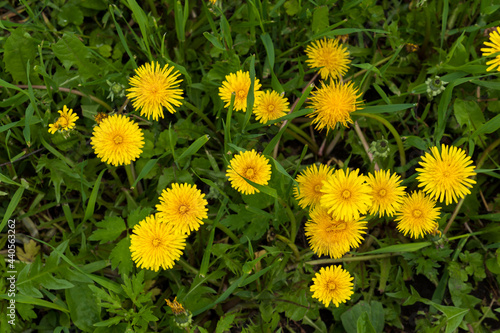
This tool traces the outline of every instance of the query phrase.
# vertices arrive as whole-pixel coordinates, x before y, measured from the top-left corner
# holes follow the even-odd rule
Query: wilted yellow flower
[[[359,104],[362,103],[356,100],[362,95],[357,95],[358,89],[354,87],[352,81],[346,84],[335,82],[326,85],[322,81],[322,88],[312,92],[312,96],[310,99],[311,104],[310,106],[314,111],[307,116],[310,117],[315,117],[312,122],[312,124],[316,124],[315,129],[320,130],[326,127],[327,130],[334,129],[337,123],[341,123],[342,125],[347,127],[347,123],[351,123],[353,122],[350,116],[351,113],[361,108]]]
[[[482,53],[483,51],[483,56],[489,56],[494,54],[500,52],[500,30],[497,26],[496,31],[492,31],[489,35],[490,41],[485,42],[484,45],[490,47],[486,48],[481,48]],[[500,54],[497,54],[494,59],[490,60],[485,64],[490,65],[487,69],[487,71],[491,71],[495,69],[495,68],[500,69]]]
[[[389,171],[380,170],[375,172],[375,176],[369,173],[367,181],[372,190],[372,204],[370,208],[370,214],[375,214],[378,212],[380,216],[388,215],[386,216],[392,216],[399,207],[405,195],[405,187],[401,185],[402,180],[400,180],[400,176],[396,174],[391,175]]]
[[[372,203],[371,190],[370,186],[366,182],[366,177],[359,174],[359,170],[347,171],[341,169],[334,172],[323,184],[321,192],[324,193],[320,200],[320,204],[327,209],[329,214],[331,214],[335,217],[344,220],[358,219],[361,215],[365,215]]]
[[[105,119],[109,116],[107,114],[100,112],[98,112],[94,117],[94,119],[98,126],[101,122],[103,122],[101,121]]]
[[[238,111],[246,110],[247,106],[247,98],[249,90],[251,85],[251,81],[249,72],[244,72],[240,70],[236,73],[231,73],[225,77],[225,81],[222,82],[222,86],[219,89],[219,95],[225,103],[224,107],[230,107],[231,98],[232,94],[235,94],[235,98],[233,108],[233,110]],[[258,79],[254,79],[254,95],[255,101],[259,97],[261,92],[258,91],[261,86]]]
[[[365,231],[367,222],[359,219],[355,219],[343,220],[338,218],[334,218],[328,213],[326,208],[317,205],[311,212],[309,221],[305,225],[305,234],[307,237],[312,251],[319,256],[326,255],[336,259],[340,258],[351,249],[357,248],[363,239],[362,234],[366,233]]]
[[[172,114],[176,112],[175,107],[181,106],[182,94],[182,89],[179,89],[179,85],[183,80],[178,78],[180,73],[168,64],[162,67],[157,62],[151,62],[143,65],[136,70],[136,75],[128,80],[132,87],[128,89],[127,97],[131,100],[134,108],[139,109],[142,116],[151,117],[155,120],[159,118],[164,118],[163,106]]]
[[[93,135],[91,139],[91,144],[98,158],[105,162],[115,166],[122,165],[127,165],[139,157],[142,152],[142,148],[144,145],[144,139],[142,131],[137,124],[125,116],[116,114],[102,120],[100,124],[94,127]]]
[[[174,301],[170,302],[168,299],[165,299],[165,300],[167,304],[171,309],[174,315],[177,315],[185,313],[187,311],[183,308],[182,304],[177,301],[175,296]]]
[[[163,190],[159,199],[161,204],[156,205],[158,212],[158,218],[163,222],[171,224],[174,232],[177,233],[188,234],[192,231],[196,231],[203,223],[202,219],[207,217],[207,213],[208,209],[206,207],[208,203],[204,198],[205,196],[195,185],[174,183],[171,189]]]
[[[264,124],[271,120],[274,120],[286,115],[289,110],[288,106],[289,102],[282,96],[275,91],[267,91],[261,94],[254,104],[253,112],[259,122]]]
[[[417,192],[414,192],[404,198],[399,210],[395,214],[396,219],[394,220],[398,222],[397,229],[402,232],[405,236],[409,233],[412,238],[419,238],[433,231],[437,226],[437,220],[440,214],[440,207],[435,207],[436,201],[426,196],[421,190]]]
[[[233,188],[244,194],[252,194],[260,191],[246,181],[245,178],[259,185],[267,185],[271,177],[271,167],[267,158],[259,154],[254,150],[248,151],[237,154],[232,158],[228,167],[226,175],[229,179]]]
[[[331,39],[323,38],[325,39],[315,41],[305,49],[308,57],[307,63],[313,68],[320,68],[319,72],[322,79],[326,79],[329,77],[337,79],[343,76],[348,71],[348,65],[351,61],[349,58],[349,53],[346,47],[342,45],[339,45],[339,41],[336,39]]]
[[[447,146],[443,144],[440,153],[437,147],[431,147],[431,154],[427,153],[422,157],[421,168],[416,169],[419,174],[416,179],[420,182],[419,187],[423,187],[426,193],[440,202],[444,199],[446,204],[457,202],[459,198],[464,198],[466,195],[471,193],[469,189],[477,182],[474,179],[468,178],[475,175],[473,163],[470,157],[465,154],[465,151],[454,146]]]
[[[61,130],[61,132],[68,131],[74,128],[76,124],[75,124],[77,119],[78,121],[79,117],[75,114],[77,113],[73,113],[73,109],[68,109],[66,105],[64,105],[62,110],[57,111],[60,115],[60,116],[53,124],[49,124],[49,128],[48,132],[52,134],[54,134],[57,130]]]
[[[305,208],[310,205],[313,208],[320,203],[320,199],[323,194],[321,190],[323,183],[329,176],[333,174],[333,169],[329,166],[321,164],[318,166],[313,164],[300,173],[296,178],[298,185],[294,189],[294,196],[298,201],[300,207]]]
[[[185,246],[186,235],[174,232],[172,225],[160,222],[159,218],[154,215],[150,215],[136,225],[133,230],[133,234],[130,236],[131,242],[130,249],[133,261],[137,264],[138,267],[157,271],[161,268],[166,269],[172,268],[175,261],[179,259]]]
[[[317,299],[327,307],[328,307],[331,301],[337,308],[339,304],[347,302],[353,293],[353,284],[352,282],[353,278],[348,272],[337,265],[324,268],[323,266],[313,279],[313,284],[309,289],[313,293],[312,297]]]

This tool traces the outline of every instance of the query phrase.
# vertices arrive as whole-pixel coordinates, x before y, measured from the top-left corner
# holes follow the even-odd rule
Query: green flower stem
[[[500,145],[500,138],[496,140],[485,149],[482,154],[477,163],[476,169],[480,169],[485,161],[489,153],[493,150],[499,145]]]
[[[297,222],[295,216],[289,206],[282,198],[278,197],[278,200],[281,205],[285,208],[285,211],[290,220],[291,225],[290,230],[290,242],[294,245],[296,237],[297,231]]]
[[[374,165],[374,170],[376,171],[380,170],[380,168],[378,164],[374,160],[373,154],[370,152],[370,148],[357,121],[354,122],[354,127],[357,134],[362,144],[364,149],[368,156],[370,161],[375,164]]]
[[[133,187],[133,183],[134,184],[136,179],[135,175],[135,171],[133,168],[133,162],[132,162],[127,166],[125,166],[125,168],[127,176],[130,186],[130,188],[133,192],[135,198],[139,197],[138,196],[138,189],[135,187]]]
[[[288,126],[290,130],[302,136],[308,142],[308,146],[314,151],[316,152],[318,151],[318,147],[316,143],[314,143],[314,142],[310,136],[297,126],[290,122]]]
[[[295,256],[297,261],[300,261],[300,254],[295,244],[285,237],[277,234],[275,236],[281,241],[288,245],[293,252]],[[298,266],[300,271],[301,268],[302,267]]]
[[[200,274],[199,273],[199,271],[182,258],[179,258],[178,262],[184,269],[193,273],[196,275]]]
[[[203,112],[193,105],[185,100],[183,100],[183,104],[192,111],[196,113],[199,117],[203,119],[207,125],[211,128],[211,130],[217,133],[217,131],[216,127],[213,123]]]
[[[461,198],[454,210],[452,215],[449,220],[443,232],[443,236],[445,235],[451,226],[452,223],[456,217],[460,209],[463,204],[464,200],[464,198]]]
[[[404,147],[400,136],[394,127],[385,119],[381,117],[374,114],[358,112],[354,113],[360,117],[366,117],[374,119],[378,121],[384,125],[393,135],[396,141],[398,148],[400,156],[401,163],[401,167],[404,167],[406,164],[406,160]],[[403,172],[402,175],[403,179],[405,176],[405,172]]]
[[[100,99],[96,97],[91,95],[87,95],[77,90],[67,88],[59,87],[58,90],[62,92],[67,92],[76,95],[89,98],[95,102],[101,105],[109,111],[112,112],[113,108],[108,104]],[[53,89],[52,87],[48,87],[43,85],[32,85],[31,87],[34,89]],[[27,89],[29,85],[15,85],[18,87],[22,89]]]
[[[385,254],[373,255],[361,256],[349,257],[345,258],[333,259],[321,259],[305,262],[305,264],[312,265],[316,265],[333,264],[347,262],[365,261],[386,258],[397,255],[399,253],[387,253]]]

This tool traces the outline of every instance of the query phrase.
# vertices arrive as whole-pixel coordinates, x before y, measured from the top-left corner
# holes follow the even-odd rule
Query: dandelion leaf
[[[14,30],[6,40],[4,47],[4,54],[3,59],[6,71],[10,73],[15,82],[27,83],[27,67],[29,61],[31,68],[34,64],[34,62],[37,52],[37,43],[22,27]],[[34,76],[30,78],[32,83],[39,80],[36,80]]]
[[[72,33],[65,33],[59,41],[52,46],[52,49],[55,55],[62,63],[64,67],[68,70],[72,67],[76,67],[78,69],[78,73],[86,80],[90,78],[96,78],[101,70],[99,68],[96,64],[90,61],[93,56],[90,50]]]
[[[107,242],[114,241],[126,228],[124,220],[120,217],[113,216],[115,217],[107,217],[101,222],[97,222],[96,225],[98,229],[94,231],[88,239],[94,241],[100,241],[100,244],[103,244]]]

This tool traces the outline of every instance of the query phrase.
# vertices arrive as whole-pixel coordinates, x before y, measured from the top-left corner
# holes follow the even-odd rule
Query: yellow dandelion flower
[[[213,4],[214,6],[217,0],[209,0],[209,2]]]
[[[306,61],[311,68],[320,68],[319,72],[323,80],[327,79],[329,77],[336,79],[340,78],[347,72],[349,63],[352,61],[349,58],[349,53],[346,47],[342,45],[339,45],[339,41],[336,39],[331,39],[323,38],[325,39],[315,41],[305,49],[308,57]]]
[[[396,217],[395,221],[398,222],[397,229],[402,232],[405,236],[410,232],[410,237],[415,238],[423,237],[426,234],[433,232],[437,226],[437,220],[440,214],[440,207],[435,207],[436,201],[425,195],[423,191],[417,191],[403,198],[402,204],[399,211],[396,212],[395,217]]]
[[[250,76],[249,72],[244,72],[241,70],[236,73],[231,73],[225,77],[225,81],[223,81],[222,85],[219,89],[219,95],[225,103],[225,107],[230,107],[231,97],[234,92],[235,98],[233,108],[233,110],[238,111],[246,110],[247,106],[247,96],[250,88],[251,82]],[[255,79],[254,84],[254,96],[255,100],[260,96],[260,92],[258,90],[261,86],[258,79]]]
[[[68,131],[74,128],[76,124],[75,124],[77,119],[78,121],[79,117],[75,114],[77,113],[73,113],[73,109],[68,109],[66,105],[64,105],[62,110],[57,111],[60,115],[60,116],[53,124],[49,124],[49,128],[48,132],[52,134],[54,134],[57,130],[61,130],[61,132]]]
[[[342,220],[338,218],[334,218],[328,213],[326,208],[317,205],[311,212],[309,221],[305,225],[305,234],[307,237],[312,251],[319,256],[326,255],[336,259],[340,258],[351,249],[357,248],[363,239],[362,234],[366,233],[364,230],[367,222],[359,219]]]
[[[186,313],[186,311],[183,307],[182,304],[177,301],[176,298],[176,296],[172,302],[171,302],[167,299],[165,299],[165,300],[167,304],[171,309],[174,315],[178,315],[181,314]]]
[[[326,165],[320,164],[320,166],[312,165],[307,168],[299,174],[296,178],[298,185],[294,189],[294,196],[298,201],[300,208],[305,208],[310,205],[312,209],[313,207],[320,203],[320,199],[323,194],[321,190],[323,183],[329,176],[333,174],[333,169]]]
[[[392,216],[399,207],[405,194],[405,187],[400,185],[402,181],[399,175],[395,174],[391,175],[389,171],[380,170],[375,172],[375,176],[369,173],[367,182],[372,190],[372,204],[370,208],[370,214],[375,214],[378,212],[380,216],[388,215],[386,216]]]
[[[202,219],[208,217],[207,214],[208,209],[206,207],[208,203],[204,198],[205,196],[195,185],[174,183],[171,189],[163,190],[159,199],[161,204],[155,205],[158,211],[158,217],[165,222],[173,225],[173,230],[177,233],[188,234],[192,231],[196,231],[203,223]]]
[[[370,186],[366,182],[366,177],[362,175],[358,175],[359,169],[352,171],[337,170],[323,182],[323,186],[320,192],[324,193],[320,200],[320,204],[327,209],[329,214],[331,214],[335,217],[343,220],[358,219],[361,215],[365,215],[372,203],[371,190]]]
[[[353,278],[348,272],[337,265],[332,265],[325,268],[323,266],[313,279],[313,284],[309,289],[313,293],[312,297],[317,299],[327,307],[328,307],[331,301],[337,308],[339,304],[347,302],[346,301],[350,299],[353,293],[353,284],[352,282]]]
[[[274,120],[286,115],[289,110],[289,103],[286,98],[282,96],[275,91],[267,91],[261,95],[256,101],[253,110],[257,120],[264,124],[271,120]]]
[[[172,268],[175,261],[179,259],[185,246],[186,235],[175,233],[172,225],[161,223],[159,218],[154,215],[150,215],[136,225],[133,230],[133,234],[130,236],[131,242],[130,249],[133,261],[137,264],[138,267],[157,271],[161,268],[166,269]]]
[[[446,146],[443,143],[440,154],[437,147],[431,147],[431,154],[427,153],[422,158],[422,162],[419,163],[422,168],[417,168],[416,170],[419,174],[416,179],[420,182],[419,187],[424,187],[423,190],[429,195],[440,202],[444,200],[447,205],[453,202],[458,202],[458,198],[464,198],[464,196],[471,193],[469,189],[477,182],[474,179],[468,178],[475,175],[473,163],[470,157],[465,154],[465,151],[454,146]]]
[[[340,123],[347,128],[347,123],[351,123],[353,122],[350,116],[351,113],[361,108],[359,104],[362,103],[356,100],[362,95],[357,95],[358,89],[354,87],[352,82],[345,84],[334,82],[332,82],[326,86],[322,81],[322,88],[312,92],[311,103],[311,107],[314,111],[307,116],[316,118],[311,122],[316,125],[315,129],[320,130],[326,127],[327,130],[334,129],[337,123]]]
[[[144,65],[136,69],[136,75],[130,78],[129,82],[132,88],[127,89],[128,93],[127,96],[132,102],[134,109],[141,109],[140,114],[148,118],[152,117],[154,121],[164,117],[163,106],[172,114],[176,112],[175,107],[181,106],[182,94],[182,89],[179,89],[179,85],[183,80],[178,78],[180,74],[173,66],[166,65],[162,67],[157,62],[151,62]]]
[[[482,53],[483,51],[483,56],[490,56],[496,53],[500,52],[500,30],[497,26],[496,31],[492,31],[489,35],[489,40],[491,41],[484,42],[484,46],[490,46],[487,48],[481,48]],[[487,71],[491,71],[495,69],[500,70],[500,54],[497,54],[494,59],[490,60],[485,64],[490,65],[487,69]]]
[[[122,165],[127,165],[139,157],[142,152],[142,148],[144,145],[144,138],[143,133],[137,124],[125,116],[116,114],[102,120],[100,124],[94,127],[93,135],[91,139],[91,144],[97,156],[102,161],[115,166]]]
[[[246,181],[245,178],[259,185],[267,185],[271,177],[271,167],[268,159],[258,153],[254,150],[248,151],[237,154],[232,158],[228,167],[226,175],[231,183],[231,186],[243,194],[252,194],[256,192],[259,193],[259,190]]]

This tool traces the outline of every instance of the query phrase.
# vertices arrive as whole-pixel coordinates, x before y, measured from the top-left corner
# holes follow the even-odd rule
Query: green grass
[[[145,0],[80,0],[10,1],[0,1],[0,95],[0,196],[2,272],[0,283],[1,313],[7,313],[10,296],[9,271],[16,271],[15,326],[10,325],[8,316],[0,316],[0,327],[6,332],[126,332],[448,332],[500,332],[498,303],[500,227],[500,84],[497,71],[488,71],[481,49],[493,27],[500,26],[500,7],[494,0],[452,1],[388,1],[220,0],[214,5],[207,1]],[[417,190],[416,169],[423,153],[443,143],[463,148],[475,163],[477,183],[465,199],[450,205],[440,204],[439,233],[415,240],[400,234],[392,217],[366,216],[368,230],[360,246],[338,260],[314,255],[303,232],[310,212],[300,208],[293,194],[296,175],[313,163],[328,164],[337,169],[359,168],[362,173],[374,172],[375,166],[400,174],[408,191]],[[198,231],[189,236],[184,253],[172,269],[155,272],[136,267],[129,249],[132,228],[155,210],[160,192],[175,182],[196,184],[208,201],[208,217]],[[352,81],[362,94],[363,108],[351,114],[355,124],[318,133],[311,124],[309,99],[322,82],[306,61],[305,49],[313,40],[348,35],[346,43],[352,62],[343,81]],[[124,96],[136,68],[152,60],[175,67],[182,79],[183,101],[177,112],[157,121],[145,119]],[[145,144],[141,157],[129,166],[112,167],[98,160],[90,144],[96,112],[130,114],[144,132]],[[249,71],[253,85],[258,78],[263,90],[274,89],[286,97],[294,111],[269,126],[258,123],[252,113],[253,94],[246,112],[225,108],[218,94],[224,77],[239,70]],[[243,196],[232,188],[225,174],[231,157],[239,151],[256,149],[269,159],[273,175],[268,185],[256,185],[261,193]],[[330,264],[342,265],[354,278],[354,293],[347,303],[326,308],[309,291],[315,272]],[[65,104],[80,117],[69,136],[47,132]],[[446,84],[440,93],[431,97],[426,80],[439,76]],[[176,298],[191,315],[174,315],[164,301]],[[388,150],[376,153],[370,145],[387,139]],[[15,230],[16,258],[9,253],[11,230]],[[410,43],[419,46],[415,53],[406,46]]]

